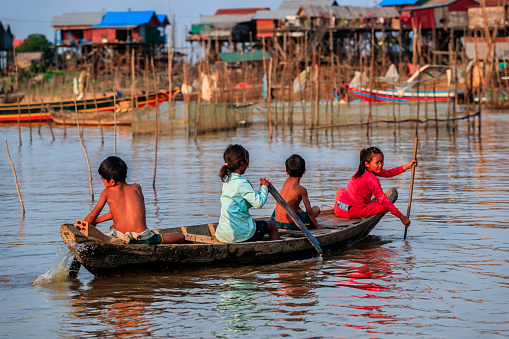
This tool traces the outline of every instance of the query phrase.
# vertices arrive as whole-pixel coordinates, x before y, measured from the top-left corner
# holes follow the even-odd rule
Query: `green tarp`
[[[255,51],[239,52],[219,53],[220,60],[226,63],[235,63],[245,61],[245,62],[260,61],[264,61],[264,52],[260,50]],[[265,52],[265,60],[271,60],[271,55],[267,52]]]

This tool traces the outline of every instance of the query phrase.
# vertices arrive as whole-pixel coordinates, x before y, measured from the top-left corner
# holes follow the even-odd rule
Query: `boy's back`
[[[285,161],[286,168],[286,172],[289,176],[285,182],[280,193],[282,197],[288,204],[291,209],[292,209],[308,228],[323,228],[317,223],[316,218],[320,213],[320,209],[316,206],[312,207],[309,200],[306,188],[300,185],[300,181],[306,170],[305,165],[305,161],[301,156],[294,154]],[[277,204],[273,217],[280,228],[297,229],[297,227],[291,218],[282,207]],[[302,210],[299,205],[302,201],[304,203],[305,211]]]
[[[304,194],[307,198],[307,191],[299,182],[301,178],[289,177],[285,182],[280,192],[279,192],[283,199],[287,202],[289,206],[296,214],[304,212],[300,208],[300,204]],[[277,205],[275,211],[275,219],[279,222],[288,223],[292,223],[293,221],[283,208],[278,204]]]
[[[146,222],[146,212],[144,202],[144,197],[140,185],[135,183],[134,184],[121,183],[107,188],[102,192],[106,194],[106,197],[113,220],[114,228],[123,233],[132,232],[141,233],[147,229]]]

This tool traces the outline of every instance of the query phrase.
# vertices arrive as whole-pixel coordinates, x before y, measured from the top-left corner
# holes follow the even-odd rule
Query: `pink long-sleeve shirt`
[[[400,218],[402,214],[387,197],[383,191],[379,180],[375,174],[366,170],[362,176],[358,178],[352,177],[349,182],[345,190],[339,199],[339,201],[347,205],[358,208],[364,208],[371,200],[372,195],[374,195],[377,201],[381,204],[391,213],[397,217]],[[378,176],[387,178],[391,178],[404,172],[403,165],[389,170],[382,169]]]

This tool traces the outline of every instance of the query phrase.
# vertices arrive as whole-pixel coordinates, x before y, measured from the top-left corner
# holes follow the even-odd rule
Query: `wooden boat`
[[[439,90],[422,90],[425,82],[435,79],[450,71],[448,66],[437,66],[427,65],[422,67],[416,72],[406,81],[396,81],[397,72],[390,76],[388,75],[382,78],[377,78],[377,82],[381,82],[386,84],[386,86],[395,87],[386,89],[374,88],[371,90],[366,86],[367,80],[359,73],[350,81],[349,88],[352,93],[359,98],[368,102],[391,102],[432,101],[442,102],[454,100],[454,90],[447,91]],[[419,90],[419,84],[421,84],[421,90]]]
[[[115,102],[118,104],[123,101],[132,101],[132,98],[115,98],[113,96],[105,96],[97,97],[94,102],[94,98],[81,99],[76,101],[76,107],[74,100],[57,101],[25,103],[17,104],[18,103],[4,104],[0,104],[0,122],[17,122],[18,118],[22,122],[36,121],[50,119],[51,115],[47,108],[48,106],[55,111],[70,111],[74,112],[77,107],[77,111],[94,112],[113,112],[115,109]],[[147,101],[147,95],[143,94],[136,97],[137,101],[137,107],[144,107],[147,103],[152,106],[168,100],[168,91],[159,91],[156,93],[149,93]]]
[[[115,113],[110,111],[106,112],[86,111],[88,112],[78,112],[78,118],[80,125],[96,125],[111,126],[116,124],[119,125],[132,125],[132,110],[124,110]],[[68,124],[76,125],[76,112],[67,112],[50,110],[51,119],[57,124]]]
[[[393,89],[382,90],[374,89],[371,91],[363,87],[359,88],[354,87],[350,87],[350,90],[359,98],[365,101],[378,102],[400,102],[423,101],[434,102],[432,101],[442,102],[454,100],[454,92],[442,91],[420,91],[408,90],[401,92],[397,90]]]
[[[176,227],[160,230],[161,233],[174,232],[184,233],[186,242],[182,244],[147,245],[115,244],[101,241],[84,235],[71,224],[63,224],[60,233],[64,242],[75,257],[85,268],[93,274],[99,276],[148,271],[160,272],[182,269],[198,269],[208,266],[219,267],[268,264],[312,257],[316,255],[315,249],[300,231],[280,230],[281,240],[237,243],[228,244],[219,242],[214,236],[217,224],[209,224],[181,227]],[[332,210],[326,210],[318,218],[318,223],[326,227],[322,229],[310,230],[323,250],[342,250],[364,239],[382,218],[384,214],[379,214],[369,218],[355,219],[338,218]],[[396,188],[391,188],[386,193],[389,199],[394,202],[398,196]]]

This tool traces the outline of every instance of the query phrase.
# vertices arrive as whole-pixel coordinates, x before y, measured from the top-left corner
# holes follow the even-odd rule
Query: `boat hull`
[[[132,125],[132,110],[128,110],[130,111],[117,112],[115,117],[115,112],[78,112],[78,114],[72,112],[50,111],[52,121],[57,124],[68,125],[72,124],[76,126],[76,115],[78,115],[78,120],[81,125],[100,125],[104,126],[121,125]]]
[[[306,258],[316,255],[315,249],[300,231],[279,230],[283,240],[236,243],[227,244],[218,242],[216,238],[211,236],[211,228],[217,226],[210,224],[172,228],[160,231],[161,233],[172,232],[181,232],[185,234],[187,242],[182,244],[140,245],[131,245],[106,243],[86,236],[81,233],[71,224],[63,224],[60,232],[64,242],[75,257],[85,268],[93,274],[99,276],[151,271],[156,272],[186,269],[197,269],[205,267],[222,267],[269,264]],[[327,228],[311,231],[324,251],[342,250],[364,239],[382,218],[384,214],[379,214],[369,218],[357,219],[347,219],[336,217],[332,210],[322,212],[317,221]],[[390,201],[395,201],[398,195],[397,190],[393,188],[386,192]]]
[[[16,121],[24,122],[37,121],[42,120],[51,119],[51,115],[48,111],[48,107],[55,111],[73,112],[77,109],[80,112],[113,112],[115,109],[115,102],[118,106],[119,103],[133,100],[129,98],[116,99],[112,96],[106,96],[93,99],[89,98],[85,100],[76,100],[76,106],[74,100],[45,102],[43,103],[39,102],[20,104],[0,104],[0,122],[18,122]],[[168,100],[168,91],[159,91],[161,92],[149,94],[148,99],[146,95],[137,96],[138,108],[144,107],[148,104],[154,106]]]
[[[362,88],[350,87],[350,91],[354,93],[359,98],[368,102],[401,102],[424,101],[431,101],[444,102],[454,100],[454,92],[442,91],[435,91],[435,95],[432,91],[414,91],[408,90],[400,93],[396,90],[391,89],[385,90],[381,90],[373,89],[370,93],[369,89]]]

